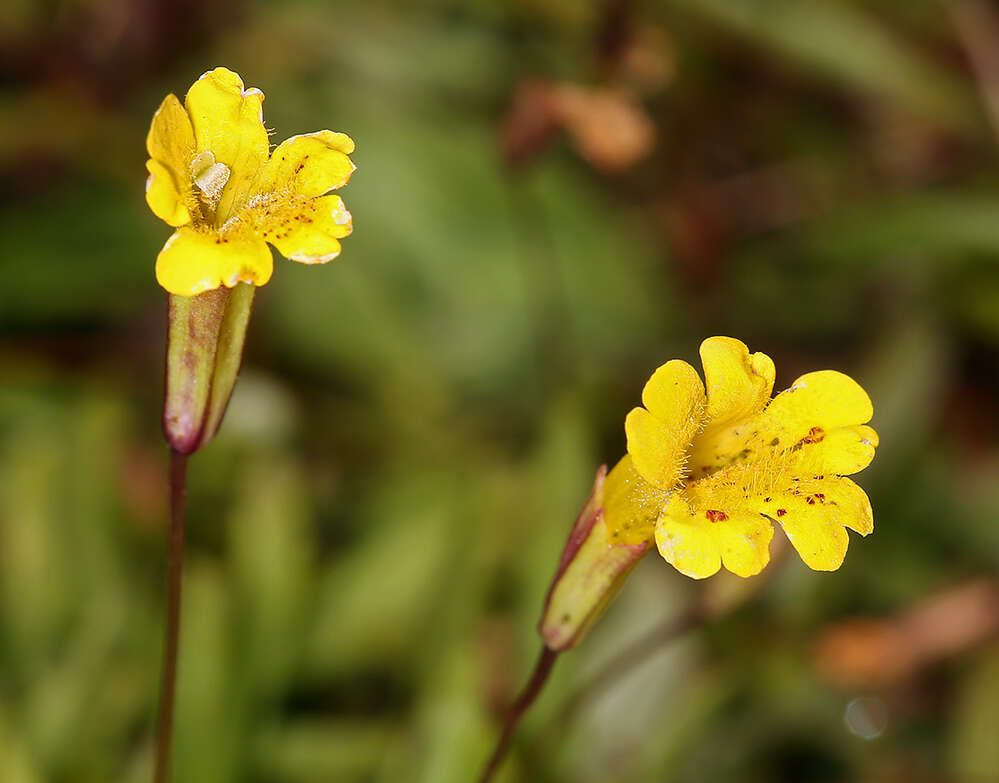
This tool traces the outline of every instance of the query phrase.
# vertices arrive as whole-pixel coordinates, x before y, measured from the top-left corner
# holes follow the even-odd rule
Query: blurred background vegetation
[[[780,388],[806,370],[831,367],[850,372],[872,393],[883,446],[861,480],[875,504],[876,528],[835,574],[811,573],[793,557],[744,587],[753,593],[701,629],[612,670],[612,680],[578,698],[595,671],[720,582],[693,583],[650,556],[582,647],[565,657],[515,741],[505,781],[999,781],[999,422],[999,83],[997,11],[985,0],[370,0],[366,3],[128,0],[5,0],[0,9],[0,777],[5,783],[146,781],[160,660],[167,453],[159,429],[166,296],[153,279],[153,259],[170,231],[144,207],[144,133],[160,99],[222,63],[268,94],[265,116],[277,139],[329,126],[356,139],[358,172],[343,193],[356,225],[339,261],[320,269],[278,261],[274,280],[259,293],[242,377],[220,437],[193,461],[174,780],[186,782],[472,781],[540,644],[533,627],[565,536],[600,464],[624,453],[623,421],[652,369],[672,356],[693,360],[702,337],[729,333],[776,358]]]

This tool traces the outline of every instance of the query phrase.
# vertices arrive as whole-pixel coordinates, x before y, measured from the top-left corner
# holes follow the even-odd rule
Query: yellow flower
[[[775,377],[773,360],[761,353],[750,354],[744,343],[728,337],[711,337],[699,348],[707,387],[688,363],[674,359],[657,369],[643,389],[643,406],[630,411],[625,423],[628,452],[607,477],[604,489],[604,514],[612,539],[626,545],[655,541],[662,556],[679,571],[695,579],[710,576],[723,567],[743,577],[758,573],[767,565],[774,523],[780,526],[805,563],[815,570],[835,570],[842,564],[848,545],[847,527],[865,536],[873,530],[872,510],[866,493],[846,476],[864,469],[873,459],[879,436],[866,424],[874,414],[870,398],[854,380],[839,372],[828,370],[804,374],[785,391],[770,399]]]
[[[147,139],[149,177],[146,186],[146,200],[153,213],[176,229],[156,258],[156,279],[168,292],[189,297],[224,285],[231,288],[241,281],[263,286],[272,276],[273,260],[267,241],[287,258],[304,263],[325,263],[340,254],[340,239],[352,232],[352,219],[339,196],[325,194],[346,184],[355,168],[348,155],[355,149],[350,137],[326,130],[292,137],[271,151],[262,113],[263,92],[255,88],[245,89],[239,75],[223,67],[204,73],[191,87],[183,104],[172,94],[167,96],[155,114]]]

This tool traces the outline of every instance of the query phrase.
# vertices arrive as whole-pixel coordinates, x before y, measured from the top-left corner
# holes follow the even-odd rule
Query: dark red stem
[[[529,681],[514,703],[510,707],[505,717],[501,735],[480,779],[480,783],[488,783],[501,765],[505,757],[514,733],[522,716],[535,701],[547,680],[559,653],[544,646]]]
[[[185,531],[186,479],[188,456],[172,449],[170,463],[170,522],[168,536],[167,567],[167,607],[160,699],[157,722],[154,783],[165,783],[168,779],[174,708],[180,626],[183,559]]]

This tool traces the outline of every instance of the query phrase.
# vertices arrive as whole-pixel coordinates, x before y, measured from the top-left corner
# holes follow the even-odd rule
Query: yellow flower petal
[[[276,148],[262,173],[258,188],[259,192],[284,191],[310,197],[318,196],[345,185],[356,168],[348,156],[354,149],[354,142],[344,134],[326,130],[295,136],[283,142]]]
[[[869,465],[878,444],[877,434],[869,427],[861,427],[873,416],[873,407],[867,394],[853,378],[835,371],[827,370],[802,375],[789,389],[776,396],[764,414],[762,427],[782,449],[789,449],[792,469],[801,474],[854,473]]]
[[[183,225],[191,220],[186,202],[190,189],[189,164],[194,152],[194,135],[189,116],[175,95],[170,94],[163,101],[154,115],[147,138],[147,149],[151,159],[146,165],[150,173],[146,188],[146,199],[154,214],[173,226]]]
[[[865,535],[873,531],[873,517],[870,502],[865,492],[850,479],[832,476],[821,479],[810,479],[790,482],[783,490],[753,499],[752,506],[779,523],[806,565],[815,570],[837,570],[842,563],[848,547],[848,536],[845,527]]]
[[[827,430],[844,426],[866,424],[873,415],[873,407],[868,395],[857,382],[845,374],[832,370],[825,370],[805,374],[796,380],[790,388],[775,397],[768,409],[768,413],[772,418],[788,424],[787,430],[807,431],[806,427],[819,426]]]
[[[170,170],[163,164],[158,161],[151,159],[146,164],[149,175],[146,184],[146,197],[147,203],[154,214],[169,225],[176,227],[185,225],[191,221],[191,216],[187,206],[185,195],[179,188],[175,178]]]
[[[262,115],[263,93],[257,88],[244,89],[242,79],[235,73],[225,68],[217,68],[204,74],[192,85],[185,99],[185,106],[190,117],[198,153],[209,151],[214,154],[214,159],[229,168],[230,176],[218,204],[216,225],[221,225],[243,204],[251,193],[260,169],[268,159],[269,143]]]
[[[701,343],[700,352],[706,382],[708,426],[720,426],[749,417],[761,411],[769,402],[775,379],[775,366],[770,357],[762,353],[750,354],[746,345],[740,341],[729,337],[711,337]]]
[[[714,575],[721,567],[721,548],[713,532],[709,526],[698,521],[691,521],[689,510],[682,508],[681,501],[677,501],[681,508],[673,508],[668,514],[665,509],[655,528],[655,538],[658,550],[663,558],[681,573],[695,579],[702,579]]]
[[[735,512],[726,520],[714,522],[715,533],[721,547],[722,562],[726,569],[741,577],[748,577],[760,573],[770,561],[769,546],[774,533],[772,524],[758,513]]]
[[[789,461],[789,469],[803,476],[813,476],[829,474],[842,475],[851,475],[865,469],[872,461],[879,443],[879,438],[875,430],[865,425],[838,428],[813,434],[805,438],[802,446],[796,450],[793,445]]]
[[[847,527],[867,536],[874,529],[870,502],[862,489],[849,479],[837,476],[797,477],[778,470],[768,461],[754,462],[750,461],[725,468],[703,479],[687,483],[682,490],[671,495],[657,523],[657,541],[672,531],[675,539],[680,535],[674,527],[682,523],[684,550],[672,539],[663,539],[673,547],[663,555],[692,557],[690,547],[708,540],[700,531],[696,537],[686,532],[688,527],[714,523],[715,543],[709,545],[710,552],[731,553],[724,561],[726,568],[740,575],[754,572],[767,564],[759,545],[764,539],[760,526],[750,518],[762,516],[780,524],[806,564],[817,570],[835,570],[841,564],[848,545]]]
[[[604,519],[614,543],[633,545],[652,540],[655,523],[668,494],[645,481],[635,470],[631,456],[625,455],[608,475],[603,486],[603,497]]]
[[[644,387],[642,398],[645,408],[635,408],[626,416],[625,427],[629,453],[637,471],[645,480],[661,489],[669,490],[674,487],[682,475],[687,448],[703,420],[705,401],[704,387],[695,370],[687,362],[672,360],[658,368]]]
[[[770,562],[769,545],[773,535],[772,525],[763,515],[747,508],[733,508],[726,505],[724,497],[717,498],[718,503],[702,498],[676,491],[665,503],[655,529],[656,542],[662,556],[679,571],[694,578],[704,578],[717,572],[722,565],[737,576],[747,577],[759,573]]]
[[[190,296],[225,285],[231,288],[241,281],[261,286],[270,279],[273,266],[272,255],[265,242],[254,236],[224,236],[202,233],[190,228],[180,228],[170,237],[156,259],[156,277],[161,286],[171,293]]]
[[[787,390],[777,395],[763,412],[716,431],[711,428],[696,437],[691,449],[691,475],[700,478],[726,467],[744,463],[766,461],[770,470],[796,475],[851,474],[865,468],[873,458],[878,442],[876,431],[863,424],[871,418],[873,410],[868,394],[852,379],[837,371],[821,371],[803,375]]]
[[[761,427],[750,425],[754,419],[769,403],[775,377],[775,368],[771,358],[762,353],[750,354],[746,345],[740,341],[726,337],[711,337],[701,343],[700,353],[706,379],[707,395],[707,421],[703,430],[695,436],[689,450],[689,473],[698,479],[748,456],[746,449]]]
[[[319,198],[309,198],[298,196],[271,199],[251,200],[251,207],[241,213],[241,217],[253,225],[259,236],[273,244],[282,255],[292,260],[310,264],[328,262],[339,255],[341,248],[339,239],[351,233],[352,219],[339,196],[332,195]]]

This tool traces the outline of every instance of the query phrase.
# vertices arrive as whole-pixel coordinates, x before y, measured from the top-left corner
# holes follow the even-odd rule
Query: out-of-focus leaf
[[[240,669],[245,688],[258,697],[273,698],[292,674],[301,653],[302,628],[308,620],[314,583],[314,554],[310,551],[314,538],[310,522],[307,486],[303,480],[301,467],[292,461],[260,455],[252,461],[237,488],[238,501],[232,513],[228,533],[233,575],[233,588],[238,614],[238,634],[242,665]]]
[[[950,731],[949,749],[951,773],[959,780],[985,780],[994,775],[999,766],[999,749],[992,728],[999,724],[999,652],[992,650],[981,657],[964,675]]]
[[[458,645],[429,675],[424,684],[426,689],[422,708],[416,718],[416,729],[423,740],[424,749],[420,773],[414,779],[423,783],[459,783],[468,779],[470,770],[476,769],[487,757],[493,737],[493,727],[485,720],[477,697],[481,681],[480,659],[473,654],[473,649]]]
[[[915,318],[903,317],[875,343],[863,366],[855,375],[875,402],[875,419],[871,422],[879,434],[881,443],[875,462],[859,479],[865,485],[899,464],[907,453],[923,448],[932,435],[936,423],[928,413],[938,409],[947,390],[946,385],[951,373],[950,345],[938,322],[933,317]]]
[[[182,663],[177,688],[172,774],[175,779],[196,783],[223,783],[239,779],[239,765],[246,758],[242,738],[244,727],[240,683],[235,680],[237,653],[230,631],[232,627],[232,607],[227,584],[219,570],[209,563],[189,562],[184,583],[184,608],[179,656]]]
[[[747,0],[743,3],[724,0],[670,0],[672,4],[725,25],[757,44],[763,52],[785,56],[839,83],[846,88],[877,98],[888,98],[920,115],[926,120],[960,130],[985,130],[976,106],[975,96],[966,84],[957,81],[883,24],[851,3],[826,0]],[[947,23],[941,12],[940,25]]]
[[[254,741],[252,754],[254,773],[268,780],[292,783],[326,783],[333,780],[346,782],[370,780],[371,769],[379,767],[398,727],[382,721],[353,718],[336,720],[297,720],[266,727]]]
[[[337,672],[344,667],[383,664],[409,649],[413,639],[420,635],[438,587],[446,580],[447,556],[451,551],[449,509],[443,501],[449,493],[447,477],[426,473],[415,473],[390,480],[388,474],[373,508],[368,513],[362,539],[351,552],[330,565],[317,588],[314,630],[308,642],[308,667],[318,672]]]
[[[10,783],[42,783],[45,779],[40,770],[34,765],[26,743],[22,735],[12,729],[9,719],[0,708],[0,769],[4,770],[5,779]]]
[[[884,272],[900,262],[930,268],[952,263],[956,253],[999,253],[999,228],[995,221],[999,203],[999,196],[965,192],[926,193],[876,200],[860,205],[853,205],[813,221],[783,237],[777,247],[791,248],[799,257],[824,259],[846,269]],[[761,244],[753,249],[764,252]],[[769,253],[774,247],[768,244]]]
[[[154,260],[158,247],[154,219],[144,209],[141,200],[106,184],[91,183],[78,188],[67,188],[43,198],[35,196],[0,211],[0,273],[8,282],[0,292],[0,324],[91,318],[100,321],[130,313],[159,293],[153,275]]]

